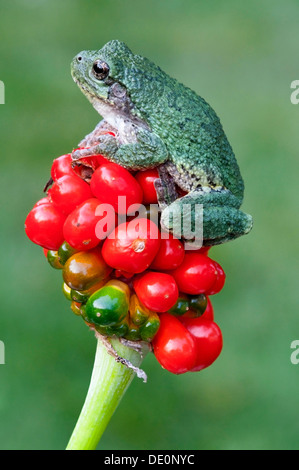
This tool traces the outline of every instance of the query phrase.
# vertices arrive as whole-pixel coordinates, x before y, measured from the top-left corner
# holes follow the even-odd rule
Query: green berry
[[[152,314],[148,319],[144,325],[140,328],[140,335],[142,340],[144,341],[151,342],[158,331],[160,324],[160,320],[157,314]]]
[[[140,335],[140,331],[139,327],[133,324],[134,323],[129,323],[129,330],[125,337],[127,340],[134,341],[140,341],[141,337]]]
[[[60,246],[58,250],[58,254],[60,259],[61,264],[64,265],[69,258],[78,251],[73,248],[72,248],[65,240],[61,246]]]
[[[128,295],[122,290],[112,285],[106,285],[93,294],[89,299],[86,305],[86,313],[87,321],[103,327],[113,326],[121,322],[126,316],[128,312],[129,303]]]
[[[180,295],[176,303],[169,311],[171,314],[180,316],[185,314],[189,309],[189,297],[188,299],[187,295],[181,294]]]
[[[126,316],[125,319],[121,322],[113,326],[107,327],[106,330],[107,335],[110,336],[125,337],[129,330],[129,327],[128,322]]]
[[[55,269],[63,269],[63,267],[60,261],[60,259],[57,251],[51,250],[50,249],[47,253],[47,259],[50,265]]]
[[[62,288],[62,290],[66,298],[71,301],[73,300],[71,296],[71,288],[65,283],[63,283]]]
[[[207,299],[205,295],[204,294],[200,294],[200,295],[190,297],[189,302],[189,306],[191,310],[197,314],[197,316],[201,316],[205,311],[207,306]]]
[[[152,313],[151,311],[141,304],[136,294],[133,294],[130,299],[130,308],[129,306],[130,313],[130,318],[133,324],[137,326],[144,324]]]

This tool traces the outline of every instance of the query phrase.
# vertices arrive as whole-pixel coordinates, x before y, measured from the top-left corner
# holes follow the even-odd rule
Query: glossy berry
[[[69,245],[77,250],[84,251],[94,248],[100,243],[101,239],[98,238],[97,224],[105,218],[103,230],[108,235],[115,226],[115,216],[108,213],[107,216],[101,215],[97,215],[97,211],[102,202],[95,198],[90,198],[85,201],[76,208],[66,219],[63,230],[65,240],[69,243]]]
[[[67,215],[71,213],[78,206],[87,199],[92,197],[90,186],[84,181],[76,175],[65,175],[55,181],[52,187],[49,189],[48,194],[50,198],[53,203],[59,210]]]
[[[90,297],[86,305],[86,316],[89,321],[103,327],[115,325],[122,321],[126,317],[129,306],[129,290],[126,284],[117,281],[108,283]]]
[[[196,347],[194,338],[179,320],[169,313],[164,313],[160,315],[160,327],[152,342],[155,356],[161,366],[170,372],[177,374],[185,373],[195,367],[196,355]]]
[[[133,204],[141,205],[143,196],[142,190],[139,184],[129,171],[115,163],[108,162],[102,164],[93,174],[91,179],[90,186],[93,195],[103,202],[112,205],[115,211],[120,214],[126,214],[129,207]],[[120,196],[122,200],[118,200]]]
[[[194,296],[190,296],[189,300],[189,304],[190,310],[191,310],[198,314],[197,315],[198,317],[203,315],[207,307],[207,298],[205,294],[201,294]]]
[[[150,265],[157,253],[160,245],[160,233],[157,226],[149,220],[140,218],[142,219],[134,219],[133,221],[121,224],[112,232],[104,242],[102,250],[102,254],[107,264],[115,269],[129,273],[140,273],[147,269]]]
[[[58,253],[58,251],[50,250],[48,250],[47,253],[47,259],[50,265],[55,269],[63,269],[63,265],[61,263]]]
[[[206,309],[204,313],[201,317],[203,319],[207,320],[214,321],[214,311],[212,303],[209,297],[207,297],[207,305]]]
[[[132,294],[130,298],[130,303],[129,307],[130,319],[134,325],[139,326],[144,324],[153,313],[148,308],[141,304],[140,300],[139,299],[136,294]]]
[[[28,215],[25,222],[25,233],[32,242],[49,250],[57,251],[64,240],[63,233],[63,227],[66,216],[51,203],[47,203],[38,206],[32,209]]]
[[[180,266],[183,261],[185,254],[183,245],[180,240],[177,239],[170,234],[169,233],[169,238],[165,239],[161,238],[159,250],[156,256],[151,265],[151,269],[158,270],[171,270],[175,269]]]
[[[107,278],[112,270],[105,262],[99,249],[96,248],[87,252],[79,252],[70,257],[65,263],[63,271],[63,278],[65,283],[74,290],[82,291],[90,288],[97,283]]]
[[[141,340],[148,342],[152,342],[153,339],[157,333],[159,329],[160,325],[160,320],[159,316],[155,313],[154,312],[140,328],[140,334]]]
[[[184,294],[179,294],[178,300],[177,301],[174,306],[170,309],[169,308],[169,313],[170,313],[177,316],[185,315],[190,309],[189,303],[190,303],[188,296]]]
[[[64,241],[60,247],[59,246],[58,253],[61,265],[65,265],[66,261],[77,252],[77,250],[73,248],[65,241]]]
[[[221,331],[217,324],[212,321],[206,320],[202,318],[197,318],[191,319],[181,318],[179,319],[194,339],[196,347],[196,356],[194,366],[189,370],[193,372],[202,370],[210,366],[219,356],[222,350],[223,344],[223,340]]]
[[[144,171],[140,171],[136,173],[135,178],[141,186],[143,193],[143,204],[147,205],[148,204],[157,204],[158,202],[156,190],[154,184],[155,180],[159,178],[159,174],[157,169],[149,169]]]
[[[61,156],[54,160],[51,169],[51,176],[53,180],[54,181],[66,175],[72,175],[73,177],[74,173],[72,167],[72,161],[71,154],[67,154]]]
[[[50,197],[46,197],[42,198],[36,202],[33,208],[37,207],[42,205],[51,203],[50,199],[48,198]]]
[[[174,306],[178,299],[179,292],[175,281],[173,277],[167,273],[155,272],[147,272],[136,279],[133,284],[136,293],[142,304],[152,311],[157,312],[166,312]]]
[[[209,298],[203,294],[196,296],[191,296],[188,303],[189,307],[189,310],[181,316],[183,319],[188,318],[200,318],[212,321],[214,321],[214,313],[213,309],[212,304]],[[204,299],[200,299],[201,296]]]
[[[181,292],[193,295],[205,293],[211,289],[216,281],[217,277],[217,270],[215,264],[208,256],[198,253],[190,253],[186,252],[183,262],[177,269],[171,272],[174,277]]]
[[[220,292],[223,288],[225,283],[226,277],[225,273],[223,269],[220,264],[215,261],[213,261],[217,271],[217,275],[216,280],[212,287],[206,292],[208,296],[209,295],[214,295]]]
[[[82,309],[82,304],[80,302],[72,301],[71,304],[71,309],[75,315],[80,316],[81,316],[83,312]]]

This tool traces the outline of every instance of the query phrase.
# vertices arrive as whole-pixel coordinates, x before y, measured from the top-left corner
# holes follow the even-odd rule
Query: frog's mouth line
[[[99,97],[97,93],[94,93],[77,79],[72,75],[74,81],[82,91],[86,98],[90,101],[92,105],[101,116],[109,122],[109,117],[114,116],[113,120],[115,120],[115,116],[123,117],[121,118],[127,122],[129,121],[133,124],[149,130],[150,128],[148,124],[142,119],[134,115],[131,110],[126,110],[121,106],[107,98],[103,97]],[[114,121],[112,125],[117,128]]]
[[[112,107],[116,106],[115,105],[113,102],[109,101],[109,99],[103,97],[99,97],[96,93],[92,93],[89,88],[88,88],[85,86],[78,80],[73,76],[74,77],[72,77],[74,81],[83,92],[89,97],[91,101],[102,102]]]

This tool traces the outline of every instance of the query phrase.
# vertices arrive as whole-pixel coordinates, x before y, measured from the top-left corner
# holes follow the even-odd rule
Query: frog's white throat
[[[103,118],[108,124],[117,130],[121,141],[124,144],[135,143],[137,139],[137,133],[139,129],[148,128],[147,124],[141,120],[134,116],[130,114],[125,112],[112,103],[107,101],[96,98],[91,98],[91,102],[93,106],[96,110]]]

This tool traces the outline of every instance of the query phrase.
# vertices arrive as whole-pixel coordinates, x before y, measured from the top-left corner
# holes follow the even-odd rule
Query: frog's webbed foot
[[[113,156],[117,152],[119,145],[115,137],[109,134],[101,134],[97,136],[95,144],[87,148],[81,148],[77,149],[72,152],[72,158],[73,162],[77,162],[86,157],[94,155],[104,155],[108,158]]]
[[[174,236],[184,239],[194,244],[194,248],[200,247],[201,245],[208,246],[218,245],[246,234],[252,229],[252,217],[239,210],[240,204],[240,200],[229,191],[223,188],[216,189],[206,188],[203,187],[191,192],[187,195],[177,200],[164,209],[161,216],[161,223],[163,228],[173,233]]]

